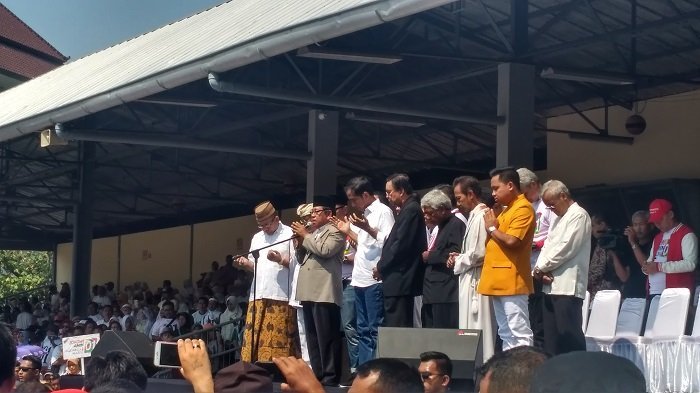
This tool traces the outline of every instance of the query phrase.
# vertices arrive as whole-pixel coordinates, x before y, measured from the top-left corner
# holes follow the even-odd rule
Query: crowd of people
[[[648,210],[634,213],[624,233],[613,234],[603,214],[586,210],[573,199],[567,185],[556,179],[542,184],[530,169],[499,168],[491,171],[490,194],[484,192],[478,180],[468,176],[459,177],[450,185],[439,185],[418,198],[406,174],[395,174],[386,179],[384,203],[366,177],[353,178],[346,184],[344,196],[315,198],[310,205],[299,207],[299,221],[284,225],[269,201],[259,205],[255,212],[261,232],[255,235],[253,249],[275,244],[275,251],[263,252],[259,262],[259,281],[273,286],[282,299],[260,292],[254,297],[259,304],[254,319],[249,308],[246,339],[258,330],[260,340],[244,340],[246,361],[269,361],[275,356],[300,356],[307,362],[323,385],[338,385],[340,376],[340,331],[344,331],[352,370],[375,357],[379,326],[476,329],[483,331],[484,362],[498,352],[521,346],[534,346],[554,355],[586,350],[582,321],[582,305],[588,291],[593,298],[598,290],[619,289],[625,297],[654,298],[666,288],[685,287],[694,292],[697,257],[697,238],[689,227],[680,223],[671,203],[663,198],[652,201]],[[285,329],[277,329],[274,342],[290,342],[285,348],[269,348],[262,326],[286,326],[268,319],[268,314],[289,322]],[[241,257],[236,264],[250,268],[250,260]],[[280,310],[270,309],[272,300]]]
[[[558,356],[587,349],[582,328],[582,304],[587,292],[593,297],[598,290],[617,289],[626,297],[654,298],[666,288],[683,287],[696,291],[697,237],[689,227],[680,222],[674,206],[666,199],[654,199],[647,210],[635,212],[623,232],[613,233],[605,216],[580,207],[563,181],[550,180],[542,184],[530,169],[497,168],[490,173],[490,193],[484,191],[478,179],[468,176],[457,177],[451,185],[439,185],[419,198],[406,174],[395,174],[386,179],[384,192],[375,190],[369,177],[351,178],[341,195],[317,196],[297,209],[297,218],[284,224],[276,208],[267,200],[253,209],[259,231],[252,237],[249,257],[227,258],[224,268],[216,265],[195,284],[176,291],[167,280],[153,295],[143,283],[135,283],[116,295],[112,284],[97,288],[84,316],[68,322],[64,287],[59,295],[54,289],[49,306],[12,303],[4,315],[18,328],[23,344],[32,340],[27,328],[44,316],[47,334],[84,334],[108,329],[140,331],[154,340],[170,340],[196,329],[241,319],[245,321],[230,328],[222,340],[206,340],[209,354],[234,343],[242,343],[240,357],[245,363],[274,362],[284,369],[284,359],[299,358],[307,370],[321,386],[351,385],[371,374],[375,363],[379,326],[475,329],[482,330],[484,363],[493,365],[492,374],[482,374],[486,381],[500,369],[493,364],[517,347],[535,350],[519,356]],[[343,341],[347,347],[349,365],[354,381],[340,381]],[[427,393],[431,379],[449,374],[444,372],[426,375],[417,371]],[[52,355],[42,365],[56,367]],[[224,341],[214,349],[211,342]]]

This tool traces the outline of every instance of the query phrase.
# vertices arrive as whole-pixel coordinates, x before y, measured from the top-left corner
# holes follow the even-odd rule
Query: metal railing
[[[202,339],[206,344],[214,373],[221,369],[230,365],[240,360],[240,352],[242,344],[244,321],[243,317],[215,325],[214,326],[194,331],[175,337],[175,340],[179,339],[194,338]]]

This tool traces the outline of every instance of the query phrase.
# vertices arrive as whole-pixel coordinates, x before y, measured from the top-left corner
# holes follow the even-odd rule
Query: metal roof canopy
[[[0,139],[4,140],[0,170],[0,214],[3,220],[0,238],[66,240],[71,230],[78,153],[75,145],[39,149],[35,131],[62,122],[64,135],[77,139],[99,139],[96,172],[95,230],[98,236],[195,222],[249,213],[251,204],[268,197],[287,207],[302,201],[306,154],[306,113],[314,107],[341,111],[339,179],[367,172],[380,179],[396,170],[408,171],[419,187],[467,173],[482,175],[494,164],[496,65],[502,62],[523,62],[560,70],[634,80],[635,84],[621,85],[538,79],[536,109],[540,118],[611,104],[629,106],[636,100],[692,89],[697,76],[700,35],[691,22],[700,18],[700,4],[686,0],[488,1],[285,1],[235,0],[76,61],[0,95],[0,104],[12,110],[0,114]],[[308,53],[325,52],[375,55],[384,54],[393,62],[384,64],[311,58]],[[545,167],[544,132],[536,137],[536,166]],[[227,83],[237,94],[223,94],[212,89],[217,81]],[[592,135],[605,137],[604,126],[591,123]],[[311,46],[297,54],[296,49]]]

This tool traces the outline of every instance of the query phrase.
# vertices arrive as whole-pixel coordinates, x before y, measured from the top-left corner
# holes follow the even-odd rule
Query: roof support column
[[[309,110],[308,127],[308,146],[311,153],[311,157],[307,162],[307,193],[306,191],[307,202],[312,202],[314,195],[334,196],[336,194],[337,174],[338,142],[339,114],[333,111]]]
[[[93,233],[93,219],[92,214],[95,185],[94,184],[94,174],[96,146],[94,142],[81,141],[80,146],[79,187],[79,202],[74,210],[73,243],[72,283],[71,306],[71,315],[79,315],[91,300],[90,294],[91,248]]]
[[[504,63],[498,65],[498,92],[497,107],[498,115],[506,119],[497,126],[496,167],[510,166],[533,168],[534,152],[533,142],[534,136],[534,90],[535,70],[533,65],[509,63]]]

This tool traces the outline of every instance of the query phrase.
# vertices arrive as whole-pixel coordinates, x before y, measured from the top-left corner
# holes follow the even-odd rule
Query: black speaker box
[[[377,357],[399,359],[416,368],[420,362],[419,355],[424,352],[433,351],[445,353],[451,360],[453,364],[453,379],[475,380],[475,372],[482,366],[482,343],[481,330],[458,329],[397,328],[379,327]]]
[[[92,352],[92,356],[106,356],[109,352],[116,351],[122,351],[130,353],[136,357],[150,375],[155,368],[153,364],[154,350],[154,344],[149,338],[142,333],[138,332],[124,331],[113,331],[109,330],[104,332],[99,341]]]

